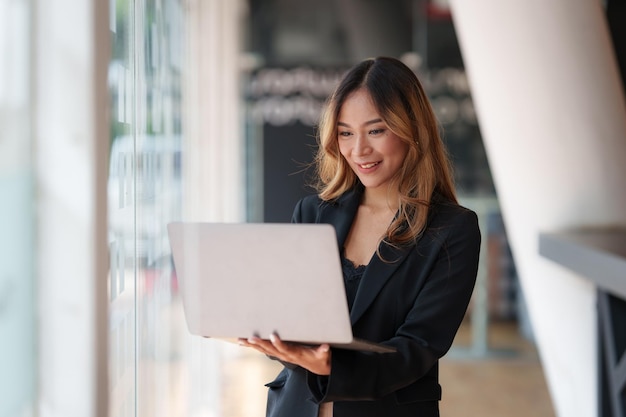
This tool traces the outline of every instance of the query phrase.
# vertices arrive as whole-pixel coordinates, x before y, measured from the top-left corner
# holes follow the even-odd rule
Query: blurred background
[[[263,417],[266,387],[281,367],[264,357],[230,344],[190,336],[187,332],[165,226],[176,220],[215,221],[288,222],[296,200],[314,191],[309,185],[318,111],[346,69],[365,58],[383,55],[400,58],[415,71],[429,93],[452,159],[460,202],[478,212],[483,236],[480,270],[473,300],[455,343],[441,366],[443,416],[567,416],[616,415],[626,404],[625,379],[617,384],[617,407],[606,413],[597,404],[595,312],[580,309],[587,326],[569,346],[587,346],[580,355],[590,359],[581,378],[558,366],[546,376],[546,367],[561,349],[541,338],[540,320],[527,308],[536,287],[521,280],[516,265],[520,260],[506,232],[520,218],[502,208],[499,190],[509,187],[490,169],[495,152],[488,153],[482,130],[503,141],[493,124],[482,126],[490,107],[486,92],[480,114],[473,91],[483,69],[477,64],[467,70],[463,57],[475,49],[476,41],[459,39],[458,21],[470,32],[472,22],[499,22],[497,7],[485,0],[479,18],[445,0],[53,0],[0,0],[0,282],[0,417],[63,416],[129,416]],[[607,54],[615,59],[613,69],[596,66],[596,76],[624,73],[626,7],[617,1],[589,2],[593,15],[580,6],[569,16],[565,6],[547,11],[563,18],[536,23],[547,28],[559,27],[561,20],[589,15],[596,26],[583,26],[588,40],[595,27],[605,29]],[[490,78],[525,88],[523,67],[515,75],[506,71],[507,53],[516,49],[513,42],[509,48],[489,52],[497,64],[490,67]],[[525,166],[538,170],[526,180],[532,188],[553,165],[530,157]],[[561,289],[538,302],[547,311],[570,296]],[[623,166],[626,137],[611,134],[614,153]],[[529,27],[542,11],[532,5],[518,7],[528,14],[516,16]],[[511,94],[498,104],[514,113],[525,101]],[[582,381],[591,374],[593,379],[562,394],[557,388],[563,380]],[[601,219],[626,225],[621,209]],[[611,89],[623,100],[623,88],[618,74]],[[588,391],[592,391],[580,407],[572,393]],[[606,186],[623,183],[618,169],[601,174],[618,178]],[[623,102],[617,102],[617,126],[624,119]],[[525,51],[524,65],[543,66]],[[528,279],[550,279],[527,267]],[[508,124],[509,138],[515,138],[516,124]],[[545,221],[539,227],[550,230],[553,223]]]

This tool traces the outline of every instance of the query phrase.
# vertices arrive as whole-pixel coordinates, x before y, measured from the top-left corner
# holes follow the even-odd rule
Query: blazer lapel
[[[362,277],[350,315],[351,323],[353,325],[358,321],[376,297],[385,284],[410,253],[412,246],[399,248],[395,248],[383,242],[380,246],[380,252],[384,260],[377,256],[372,258]]]

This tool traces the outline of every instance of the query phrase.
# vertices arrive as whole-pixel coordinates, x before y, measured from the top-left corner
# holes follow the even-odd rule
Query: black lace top
[[[359,284],[362,276],[367,266],[363,265],[355,266],[353,262],[345,257],[342,252],[341,258],[342,268],[344,277],[344,281],[349,310],[351,311],[356,295]]]

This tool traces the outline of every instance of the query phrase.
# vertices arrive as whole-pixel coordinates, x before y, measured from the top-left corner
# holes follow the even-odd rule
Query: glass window
[[[31,159],[29,80],[30,68],[29,61],[30,41],[29,21],[30,5],[28,1],[16,1],[0,0],[0,82],[0,124],[2,128],[0,135],[0,193],[2,200],[0,207],[0,252],[0,338],[0,389],[2,396],[0,403],[0,417],[30,416],[34,407],[36,364],[35,339],[34,246],[34,224],[33,165]]]
[[[160,416],[181,415],[181,402],[176,400],[176,392],[179,388],[178,364],[182,359],[182,338],[176,335],[181,323],[172,304],[177,298],[176,280],[173,273],[166,227],[167,223],[181,218],[181,87],[183,47],[183,11],[179,1],[111,1],[110,27],[112,39],[112,55],[109,67],[109,85],[111,100],[111,146],[108,188],[110,271],[109,287],[110,301],[110,415],[121,417],[140,415]]]
[[[30,1],[0,0],[0,127],[0,193],[2,200],[0,207],[0,249],[1,256],[0,269],[0,341],[0,394],[0,417],[30,416],[34,407],[36,364],[35,336],[34,255],[34,226],[33,163],[31,159],[31,145],[30,126],[31,114],[29,82],[30,20]]]

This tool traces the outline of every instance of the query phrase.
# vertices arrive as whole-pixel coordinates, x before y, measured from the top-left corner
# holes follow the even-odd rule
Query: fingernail
[[[276,340],[276,338],[275,334],[271,333],[273,334],[270,334],[270,339],[273,344]]]

